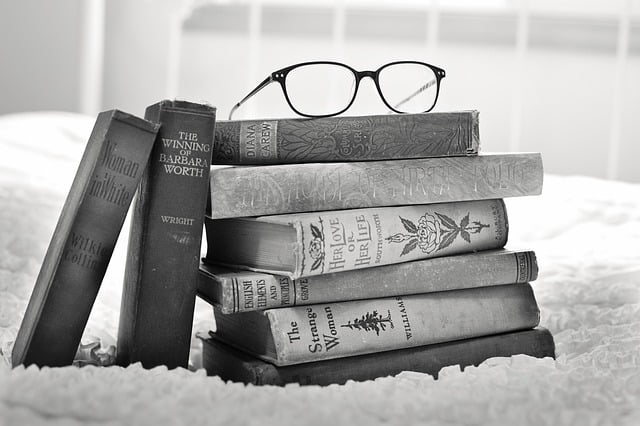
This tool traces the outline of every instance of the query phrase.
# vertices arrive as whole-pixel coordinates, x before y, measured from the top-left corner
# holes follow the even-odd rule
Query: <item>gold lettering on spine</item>
[[[411,340],[413,336],[410,321],[406,309],[404,301],[402,297],[396,297],[397,305],[400,311],[402,321],[402,325],[405,333],[405,336],[407,341]]]
[[[103,246],[102,242],[93,239],[85,235],[75,232],[71,232],[68,240],[62,255],[62,260],[90,270],[100,270],[104,265],[104,260],[106,256],[110,251],[107,247]]]
[[[256,303],[256,307],[259,309],[263,309],[267,307],[267,288],[265,279],[257,279],[256,282],[256,292],[257,296]]]
[[[324,311],[327,319],[327,323],[329,330],[329,334],[323,333],[323,338],[325,346],[326,351],[328,352],[340,344],[338,333],[334,316],[332,310],[331,306],[325,306]]]
[[[312,307],[306,308],[307,317],[309,328],[311,335],[311,342],[308,346],[308,351],[311,353],[322,352],[323,348],[320,342],[320,338],[318,328],[317,320],[318,316],[316,312],[314,312]]]
[[[191,226],[194,224],[195,220],[196,219],[184,217],[179,217],[164,215],[160,216],[162,223],[180,225]]]
[[[525,167],[520,163],[514,162],[496,161],[475,166],[473,170],[474,184],[474,190],[479,192],[479,187],[486,187],[492,190],[507,189],[514,187],[522,187],[525,183]]]
[[[260,160],[261,162],[278,159],[277,121],[250,121],[240,123],[240,129],[239,148],[241,160],[255,161]]]
[[[106,168],[116,173],[124,175],[134,179],[137,175],[139,170],[139,164],[116,154],[117,144],[107,139],[105,142],[105,146],[101,160],[101,165]]]
[[[277,213],[282,211],[293,212],[300,208],[315,205],[323,210],[334,210],[382,205],[405,205],[449,201],[459,199],[468,200],[530,194],[536,184],[534,166],[527,157],[505,157],[482,156],[478,157],[443,158],[438,162],[429,159],[363,163],[349,163],[301,166],[288,164],[259,169],[255,171],[245,169],[241,171],[220,171],[218,175],[226,179],[220,179],[229,205],[236,209],[251,208],[253,215]]]
[[[306,170],[302,172],[293,169],[289,174],[278,175],[277,180],[268,175],[237,176],[238,184],[234,186],[241,195],[239,205],[253,208],[270,207],[276,208],[281,205],[289,205],[301,202],[341,203],[347,200],[377,199],[404,200],[414,197],[428,198],[431,194],[438,197],[449,191],[451,186],[451,171],[449,166],[431,166],[427,167],[387,167],[383,169],[372,168],[345,170],[330,169]]]
[[[178,131],[176,138],[162,138],[162,148],[165,150],[159,154],[158,162],[162,163],[164,172],[168,174],[198,178],[203,178],[205,172],[209,167],[209,162],[207,158],[199,157],[199,153],[209,153],[212,147],[208,144],[198,142],[198,132]]]
[[[125,157],[118,154],[118,144],[107,139],[103,148],[102,154],[97,165],[101,168],[95,172],[88,185],[87,194],[113,204],[121,206],[127,206],[132,198],[132,192],[127,185],[127,178],[135,179],[140,171],[140,165],[136,162],[130,160]]]
[[[106,172],[101,175],[95,174],[89,183],[88,194],[113,204],[124,206],[128,204],[132,196],[126,185],[118,181],[116,176],[110,173]]]
[[[280,277],[279,280],[280,292],[281,296],[281,300],[280,305],[292,305],[291,282],[288,277]],[[295,297],[295,294],[292,296]]]
[[[246,309],[254,309],[254,302],[253,281],[251,280],[242,280],[242,288],[244,307]]]

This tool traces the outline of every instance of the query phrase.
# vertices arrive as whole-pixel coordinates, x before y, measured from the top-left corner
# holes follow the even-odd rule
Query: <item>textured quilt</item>
[[[510,223],[509,247],[535,249],[541,271],[533,286],[541,311],[541,324],[555,336],[557,359],[536,359],[525,356],[492,359],[462,372],[457,365],[442,369],[438,381],[427,375],[407,372],[373,381],[326,387],[257,387],[225,383],[216,377],[208,377],[201,368],[198,341],[193,339],[190,370],[143,369],[138,365],[119,367],[11,368],[9,364],[11,346],[18,329],[46,249],[95,118],[58,112],[11,115],[0,118],[0,424],[14,425],[48,424],[70,425],[165,424],[283,425],[304,424],[401,424],[608,425],[640,425],[640,185],[582,177],[545,176],[543,196],[506,200]],[[85,356],[97,363],[110,363],[115,347],[128,224],[126,222],[83,338]],[[211,309],[200,301],[196,309],[194,333],[214,328]]]

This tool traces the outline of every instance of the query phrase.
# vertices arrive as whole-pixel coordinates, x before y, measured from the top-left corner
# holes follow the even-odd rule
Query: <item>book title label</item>
[[[295,282],[288,277],[247,272],[240,274],[234,274],[231,278],[230,298],[233,304],[232,312],[255,310],[284,306],[294,305],[296,301],[296,287]]]
[[[415,335],[412,326],[416,302],[399,297],[356,302],[312,305],[282,310],[274,310],[272,315],[278,315],[278,324],[283,324],[282,328],[277,329],[277,338],[290,358],[311,359],[321,359],[345,356],[355,349],[357,353],[362,350],[364,344],[368,349],[388,347],[391,342],[398,347],[414,346]]]
[[[98,160],[96,170],[88,185],[87,191],[88,195],[98,198],[109,203],[121,206],[128,206],[132,199],[135,186],[132,182],[136,182],[141,171],[141,167],[139,163],[128,158],[122,153],[116,142],[106,139],[100,158]]]
[[[447,113],[341,116],[311,119],[285,118],[267,121],[261,120],[248,120],[218,122],[215,129],[215,146],[213,156],[215,162],[221,164],[289,164],[340,161],[381,160],[478,154],[478,114],[473,110]]]
[[[100,271],[106,269],[106,263],[112,251],[113,247],[107,247],[103,242],[84,234],[72,231],[70,234],[62,254],[62,261],[72,264],[91,271]]]
[[[377,352],[384,350],[405,348],[485,335],[510,331],[537,325],[539,320],[537,308],[531,287],[527,284],[517,285],[493,286],[469,289],[463,294],[459,292],[444,292],[322,304],[270,310],[266,311],[270,321],[279,362],[283,365]]]
[[[399,260],[407,261],[452,254],[496,245],[494,239],[505,240],[505,215],[503,203],[491,200],[474,202],[410,206],[393,209],[373,209],[329,212],[322,214],[305,216],[301,221],[300,245],[304,247],[299,266],[302,276],[316,275],[395,263]]]
[[[277,121],[251,121],[241,123],[239,144],[240,152],[240,158],[252,161],[258,161],[269,162],[269,160],[274,160],[278,158]]]
[[[523,154],[519,155],[467,157],[377,162],[373,164],[365,163],[340,163],[309,166],[296,166],[261,168],[256,170],[238,169],[219,170],[215,176],[217,190],[215,197],[219,202],[214,204],[214,217],[226,217],[236,215],[239,210],[252,216],[286,212],[309,211],[311,206],[318,210],[348,209],[384,205],[416,204],[494,198],[538,194],[542,185],[540,156]]]
[[[211,149],[211,145],[207,143],[203,143],[199,142],[199,136],[197,132],[187,131],[177,131],[174,138],[165,137],[161,139],[162,146],[158,156],[158,161],[163,165],[162,169],[166,174],[198,178],[204,178],[209,168],[209,160]]]

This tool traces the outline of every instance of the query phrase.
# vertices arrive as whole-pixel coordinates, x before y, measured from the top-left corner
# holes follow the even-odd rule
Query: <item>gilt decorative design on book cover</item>
[[[540,153],[519,153],[515,154],[486,154],[475,156],[412,159],[384,161],[345,162],[318,164],[293,164],[247,167],[225,167],[213,168],[211,172],[211,209],[209,216],[214,219],[314,211],[400,205],[408,205],[534,195],[540,194],[543,182],[543,168]]]
[[[455,293],[435,293],[431,296],[421,295],[364,301],[353,303],[337,303],[330,305],[313,305],[282,311],[282,315],[274,310],[267,311],[273,324],[275,343],[283,361],[288,359],[292,362],[315,359],[323,359],[395,348],[408,347],[536,326],[538,321],[538,311],[529,286],[523,284],[518,286],[502,286],[467,290],[469,297],[460,297]],[[495,310],[505,309],[505,314],[481,314],[485,304]],[[519,302],[499,303],[501,297]],[[447,311],[456,313],[457,321]]]
[[[225,340],[279,365],[288,365],[437,343],[536,327],[539,321],[539,311],[531,286],[525,283],[424,294],[283,308],[229,315],[224,315],[214,310],[219,335]],[[259,331],[239,335],[247,324]],[[263,340],[264,333],[271,333],[273,342]]]
[[[369,209],[312,215],[304,215],[299,224],[299,244],[302,249],[298,260],[301,277],[389,264],[399,262],[453,254],[466,251],[502,247],[507,240],[507,220],[504,205],[501,200],[399,207],[391,209]]]
[[[219,164],[274,164],[337,161],[356,161],[464,155],[477,155],[479,147],[478,111],[455,112],[420,114],[360,116],[345,116],[311,119],[300,118],[294,119],[223,121],[216,126],[213,162]]]

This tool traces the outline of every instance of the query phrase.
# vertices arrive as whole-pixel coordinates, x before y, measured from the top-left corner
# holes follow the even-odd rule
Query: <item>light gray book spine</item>
[[[537,277],[538,269],[535,253],[530,251],[488,250],[480,252],[435,258],[373,268],[292,279],[286,276],[248,271],[236,271],[204,264],[200,266],[198,293],[202,298],[215,305],[225,314],[291,306],[386,297],[469,288],[534,281]]]
[[[249,312],[230,315],[224,315],[214,310],[218,334],[225,340],[278,365],[288,365],[426,345],[532,328],[539,324],[539,310],[531,286],[527,284],[495,286],[379,299],[373,299],[273,309],[262,312]],[[247,324],[255,331],[246,332]],[[262,337],[270,333],[270,338],[266,340]]]
[[[248,167],[214,167],[211,171],[211,211],[209,215],[212,219],[314,211],[400,205],[407,205],[500,198],[541,194],[543,179],[542,159],[540,153],[517,153],[513,154],[486,154],[475,156],[449,157],[382,161],[279,165]]]

